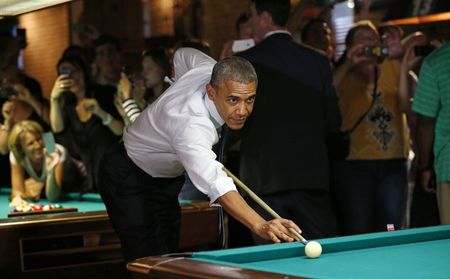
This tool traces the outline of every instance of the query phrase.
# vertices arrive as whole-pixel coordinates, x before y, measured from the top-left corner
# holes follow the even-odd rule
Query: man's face
[[[252,111],[256,95],[256,89],[257,87],[256,82],[242,83],[231,80],[226,80],[216,91],[209,83],[207,86],[208,97],[213,101],[219,114],[229,128],[234,130],[241,129],[244,125],[246,120],[250,115]]]
[[[142,61],[142,72],[145,82],[146,87],[148,88],[152,88],[158,85],[163,83],[165,74],[163,69],[150,57],[149,56],[145,56]]]
[[[253,38],[253,31],[252,26],[250,22],[251,21],[246,21],[248,22],[241,23],[239,26],[238,38],[241,39],[249,39]]]
[[[314,48],[322,50],[326,52],[331,55],[332,55],[333,51],[332,38],[332,34],[331,30],[326,24],[321,22],[316,22],[318,23],[313,24],[307,34],[306,39],[304,43]]]
[[[102,45],[101,45],[96,48],[96,57],[95,61],[101,75],[107,80],[111,82],[117,82],[120,77],[121,67],[121,57],[119,52],[113,43],[107,43]]]

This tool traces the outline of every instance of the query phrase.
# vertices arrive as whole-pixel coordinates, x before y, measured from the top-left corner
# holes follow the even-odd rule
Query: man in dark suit
[[[327,132],[338,131],[340,124],[340,116],[329,63],[326,57],[311,49],[295,42],[285,27],[290,11],[290,0],[253,0],[250,9],[250,19],[255,35],[265,39],[250,50],[238,54],[251,62],[255,68],[260,82],[257,90],[258,94],[255,104],[254,113],[246,125],[241,144],[240,173],[242,180],[247,184],[280,215],[301,224],[304,236],[312,239],[332,236],[337,234],[337,223],[332,209],[329,191],[329,176],[326,143]],[[268,214],[253,203],[253,208],[268,220]],[[262,243],[255,237],[257,243]]]

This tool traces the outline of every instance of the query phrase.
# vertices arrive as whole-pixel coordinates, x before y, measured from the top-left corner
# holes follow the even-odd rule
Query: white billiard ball
[[[305,253],[307,257],[312,258],[319,258],[322,252],[322,247],[319,242],[314,241],[310,241],[306,244],[305,249]]]

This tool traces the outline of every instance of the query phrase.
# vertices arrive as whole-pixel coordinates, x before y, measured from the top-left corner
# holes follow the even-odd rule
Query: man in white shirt
[[[209,196],[211,202],[219,202],[226,211],[261,237],[276,242],[294,240],[288,228],[301,231],[291,220],[279,219],[267,221],[250,208],[237,191],[233,182],[222,170],[223,165],[215,160],[216,156],[211,147],[220,140],[218,131],[224,123],[231,129],[241,129],[252,110],[256,94],[257,80],[256,74],[250,63],[243,58],[235,57],[227,58],[218,62],[197,50],[189,48],[177,50],[174,57],[175,83],[151,105],[147,107],[135,121],[124,130],[124,144],[104,157],[100,170],[100,192],[107,207],[110,218],[121,240],[123,253],[127,260],[176,251],[179,237],[180,210],[177,197],[184,180],[183,173],[185,169],[197,188]]]

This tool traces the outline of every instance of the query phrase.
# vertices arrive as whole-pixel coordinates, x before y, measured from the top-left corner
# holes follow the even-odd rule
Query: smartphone
[[[69,76],[70,78],[73,71],[72,68],[67,67],[63,67],[63,69],[62,67],[59,73],[59,75],[63,75],[64,74]]]
[[[51,154],[51,153],[55,152],[56,146],[55,140],[54,136],[52,132],[46,132],[42,134],[42,138],[44,143],[44,145],[47,151],[47,154]]]
[[[245,39],[241,40],[237,40],[233,41],[232,50],[235,53],[244,51],[254,46],[255,45],[255,41],[252,39]]]
[[[419,45],[414,47],[414,52],[416,56],[426,56],[431,53],[431,52],[435,50],[435,46],[429,44],[427,45]]]
[[[365,46],[363,50],[364,55],[368,57],[387,57],[389,54],[389,50],[388,46],[382,45],[377,45],[373,46]]]

